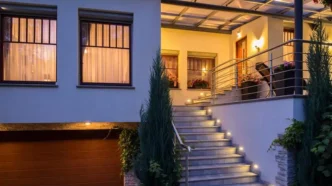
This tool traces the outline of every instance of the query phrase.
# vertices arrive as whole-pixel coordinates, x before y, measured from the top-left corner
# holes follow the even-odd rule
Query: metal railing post
[[[235,68],[235,86],[237,90],[238,88],[238,66],[236,63]]]
[[[270,63],[270,77],[269,81],[270,79],[269,83],[269,87],[270,91],[269,90],[270,97],[273,97],[273,62],[272,53],[271,51],[269,58],[270,56],[270,61],[269,59]]]
[[[187,151],[186,156],[186,170],[185,185],[188,186],[189,186],[188,180],[189,176],[189,169],[188,171],[189,167],[189,151]]]

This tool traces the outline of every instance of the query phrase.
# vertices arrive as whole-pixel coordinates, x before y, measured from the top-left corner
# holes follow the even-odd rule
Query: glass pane
[[[118,24],[117,29],[117,47],[122,47],[123,45],[123,26],[119,26]]]
[[[35,42],[37,43],[41,43],[41,38],[42,28],[41,23],[42,25],[41,21],[42,23],[41,19],[35,19]]]
[[[130,48],[130,31],[129,26],[124,26],[124,47],[126,48]]]
[[[11,39],[11,18],[9,17],[5,17],[4,20],[4,31],[3,35],[4,33],[3,39],[4,37],[4,41],[10,41]]]
[[[128,49],[102,48],[92,47],[82,47],[83,73],[82,71],[83,77],[83,82],[98,83],[129,83],[130,71],[129,66],[130,62],[129,51]]]
[[[18,40],[18,35],[19,23],[19,19],[17,18],[12,18],[12,41],[13,41],[17,42]]]
[[[9,81],[49,81],[56,82],[56,46],[54,45],[30,44],[18,43],[4,43],[3,50],[4,80]]]
[[[20,42],[26,42],[26,31],[27,27],[26,26],[27,23],[25,18],[20,18]]]
[[[34,19],[28,19],[28,42],[34,42]]]
[[[89,36],[89,45],[92,46],[96,46],[96,32],[97,34],[96,29],[96,24],[90,23]]]
[[[50,37],[51,35],[50,39],[50,43],[55,44],[56,44],[57,34],[56,36],[57,30],[57,24],[56,20],[51,20],[50,23]]]
[[[105,24],[103,25],[104,29],[103,27],[104,31],[104,40],[103,38],[104,42],[104,45],[105,47],[109,47],[109,43],[110,39],[109,34],[110,36],[109,31],[109,25]]]
[[[45,20],[44,18],[43,23],[43,32],[42,30],[43,34],[42,32],[43,38],[43,43],[49,43],[49,36],[50,38],[49,31],[50,26],[49,24],[49,20]]]
[[[111,47],[116,47],[116,39],[117,35],[116,30],[116,25],[111,25]]]
[[[81,26],[81,41],[83,46],[88,45],[88,40],[89,34],[88,27],[89,27],[88,23],[82,23]]]
[[[103,25],[101,24],[97,24],[97,46],[103,46]]]

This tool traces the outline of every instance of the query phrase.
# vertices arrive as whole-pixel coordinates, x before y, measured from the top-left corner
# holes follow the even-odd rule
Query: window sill
[[[168,88],[171,90],[182,90],[179,88]]]
[[[29,87],[44,88],[56,88],[59,86],[56,84],[27,84],[21,83],[23,84],[11,83],[0,83],[0,87]]]
[[[75,87],[79,88],[83,88],[98,89],[125,89],[134,90],[135,88],[136,87],[128,86],[113,86],[97,85],[78,85]]]

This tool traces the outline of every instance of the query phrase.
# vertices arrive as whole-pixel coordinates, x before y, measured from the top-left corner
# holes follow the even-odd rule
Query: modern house
[[[0,5],[1,29],[0,78],[0,186],[68,186],[81,185],[90,186],[123,185],[120,169],[119,151],[117,146],[119,127],[136,127],[140,120],[138,112],[148,96],[150,67],[156,52],[160,47],[170,85],[174,108],[174,121],[178,133],[185,139],[184,143],[194,148],[190,160],[189,185],[270,183],[274,185],[279,183],[281,175],[275,157],[277,152],[266,152],[270,144],[290,123],[287,118],[304,119],[303,106],[306,92],[303,88],[308,77],[305,62],[310,36],[315,25],[314,18],[321,18],[328,33],[332,38],[331,10],[309,0],[164,0],[53,0],[1,0]],[[277,67],[285,63],[279,70],[285,74],[289,66],[292,75],[279,77]],[[253,80],[256,84],[245,85],[248,80]]]

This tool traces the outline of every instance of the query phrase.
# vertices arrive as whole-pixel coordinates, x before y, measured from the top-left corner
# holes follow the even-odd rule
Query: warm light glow
[[[262,48],[263,46],[264,40],[265,39],[261,38],[260,39],[253,41],[253,47],[257,49],[258,50]]]
[[[190,103],[191,103],[191,99],[188,99],[187,102]]]
[[[0,7],[2,8],[0,9],[7,10],[7,8],[5,7]]]
[[[202,68],[202,71],[205,72],[206,72],[206,68]]]
[[[200,93],[201,96],[205,96],[204,95],[203,91],[202,93]]]
[[[221,122],[220,119],[217,119],[217,123],[220,123]]]
[[[87,48],[86,50],[85,48],[84,53],[87,54],[88,52]]]
[[[227,132],[227,136],[231,136],[231,132]]]
[[[242,36],[241,32],[239,30],[237,33],[237,37],[239,40]]]
[[[85,125],[88,126],[92,124],[90,122],[86,122]]]
[[[208,109],[208,112],[211,113],[213,111],[210,109]]]
[[[256,169],[258,169],[260,167],[256,164],[255,164],[252,166]]]
[[[241,145],[239,148],[240,151],[243,151],[244,149]]]

